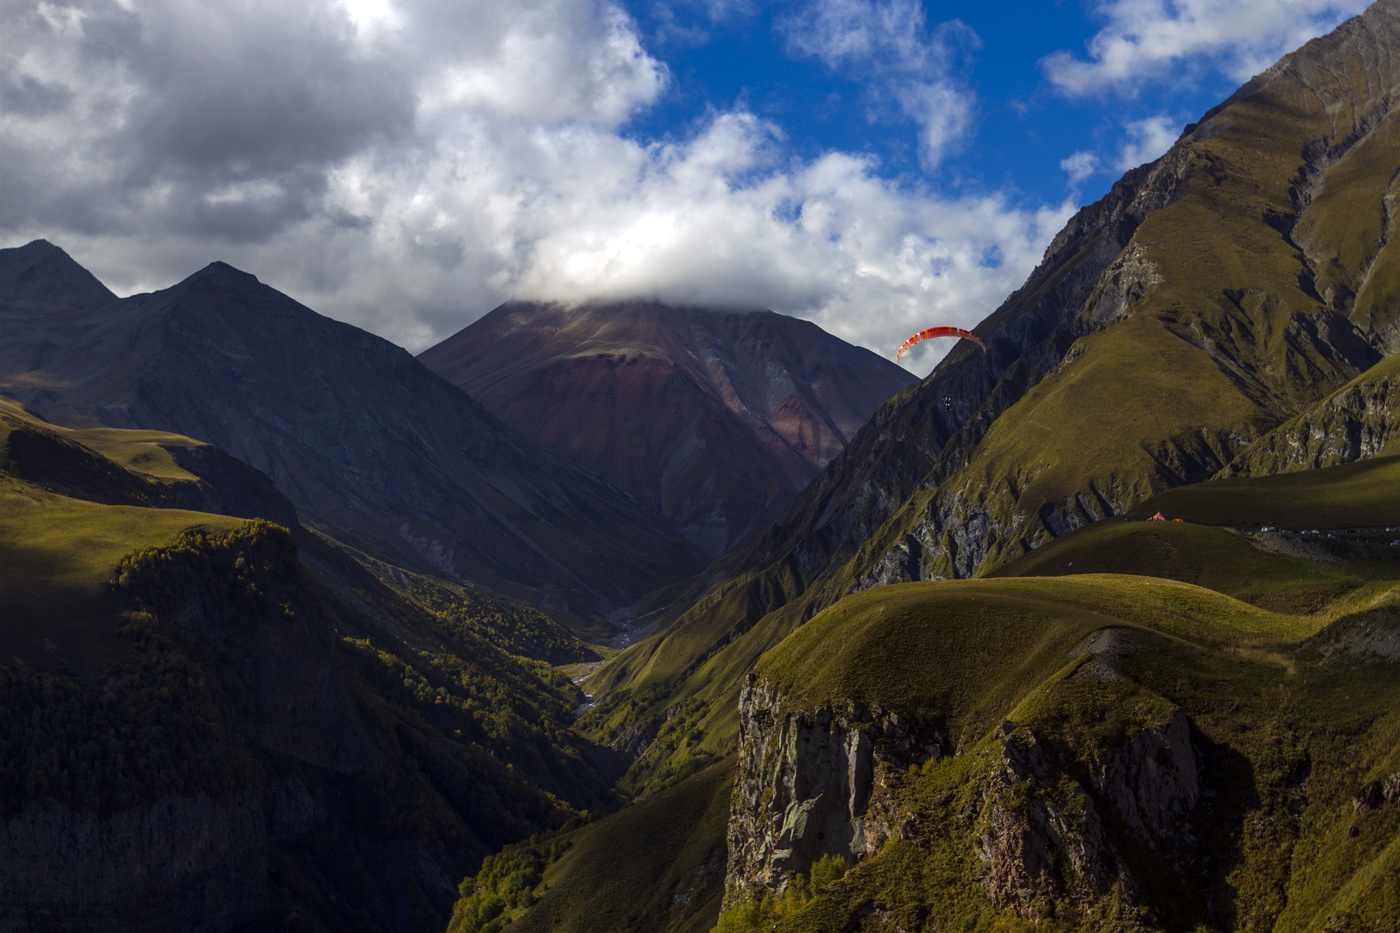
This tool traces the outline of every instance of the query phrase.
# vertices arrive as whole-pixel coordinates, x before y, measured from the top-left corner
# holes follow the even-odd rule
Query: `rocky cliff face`
[[[941,755],[943,746],[937,735],[892,713],[853,702],[840,709],[823,707],[811,712],[787,708],[779,689],[750,675],[740,699],[739,759],[728,832],[729,850],[725,906],[770,891],[781,892],[792,874],[809,874],[813,862],[832,853],[851,863],[873,855],[898,827],[888,805],[885,781],[889,768],[899,770]]]
[[[1162,727],[1143,730],[1086,761],[1068,759],[1063,750],[1047,748],[1028,727],[1004,722],[987,757],[963,821],[967,833],[957,845],[968,846],[982,866],[977,875],[990,904],[1034,921],[1070,907],[1092,911],[1112,894],[1128,911],[1140,908],[1141,892],[1128,863],[1151,858],[1184,876],[1195,859],[1192,824],[1203,789],[1189,720],[1180,710]],[[793,873],[806,873],[821,856],[834,853],[853,863],[876,856],[889,838],[901,838],[924,846],[949,844],[949,840],[927,838],[919,817],[901,797],[895,775],[944,754],[944,741],[926,724],[854,702],[810,711],[790,708],[775,685],[750,677],[742,696],[738,771],[730,816],[725,906],[784,889]]]
[[[1222,472],[1223,476],[1248,476],[1269,475],[1338,465],[1377,456],[1400,432],[1400,381],[1398,359],[1392,358],[1344,389],[1286,422],[1257,441],[1232,461]]]
[[[791,874],[804,873],[823,855],[836,854],[851,863],[875,853],[888,834],[886,825],[869,809],[876,793],[878,765],[897,766],[938,755],[942,745],[932,734],[911,742],[906,724],[878,709],[872,710],[852,701],[840,710],[827,706],[810,712],[788,707],[779,687],[750,675],[741,694],[738,766],[728,832],[729,854],[725,906],[771,891],[783,891]]]

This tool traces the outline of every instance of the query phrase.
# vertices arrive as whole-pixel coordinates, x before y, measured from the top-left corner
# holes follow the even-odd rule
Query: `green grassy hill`
[[[94,447],[84,432],[66,431],[41,422],[10,401],[0,397],[0,660],[47,668],[70,668],[92,679],[128,654],[111,621],[118,608],[105,587],[122,557],[134,550],[166,544],[188,529],[225,533],[242,523],[237,518],[178,510],[149,508],[146,503],[159,495],[158,485],[168,479],[196,480],[175,465],[161,445],[192,441],[154,432],[128,435],[105,431]],[[20,477],[49,480],[50,489]],[[77,499],[56,489],[89,497]]]

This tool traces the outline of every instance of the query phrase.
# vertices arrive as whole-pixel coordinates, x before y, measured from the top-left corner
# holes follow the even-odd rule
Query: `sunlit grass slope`
[[[1323,469],[1270,476],[1220,480],[1167,490],[1126,513],[1128,517],[1145,518],[1159,510],[1167,517],[1180,517],[1188,521],[1220,525],[1271,525],[1292,529],[1340,529],[1400,525],[1400,455],[1389,455]]]
[[[85,674],[95,674],[116,661],[127,641],[116,638],[106,585],[124,554],[169,543],[185,530],[198,527],[211,532],[231,530],[242,520],[204,513],[106,504],[71,497],[18,478],[10,472],[12,432],[21,431],[28,437],[64,439],[44,450],[41,464],[26,463],[26,473],[40,468],[50,476],[78,477],[113,500],[138,496],[148,474],[164,478],[186,478],[160,444],[194,442],[157,432],[127,432],[105,429],[74,431],[56,428],[33,417],[9,400],[0,398],[0,659],[50,667],[70,667]]]
[[[0,395],[0,437],[18,425],[64,437],[110,459],[126,469],[161,480],[197,480],[195,476],[177,465],[166,448],[171,446],[184,447],[203,446],[201,442],[183,436],[160,431],[107,428],[72,429],[52,424],[30,415],[21,405]]]
[[[1071,649],[1087,635],[1106,626],[1130,626],[1201,645],[1269,651],[1300,642],[1324,624],[1317,618],[1274,614],[1201,587],[1143,577],[1097,574],[1054,578],[953,581],[886,586],[851,596],[820,614],[763,657],[757,673],[789,686],[791,701],[803,709],[852,698],[925,718],[946,718],[959,739],[975,738],[1035,687],[1069,662]]]
[[[1134,520],[1098,522],[1069,534],[997,569],[988,578],[1056,576],[1093,570],[1112,574],[1139,574],[1196,584],[1265,608],[1289,612],[1313,612],[1354,589],[1382,568],[1306,558],[1267,551],[1232,530],[1189,523],[1150,523]],[[1391,571],[1400,577],[1400,562]]]
[[[95,674],[117,659],[109,656],[125,643],[115,636],[106,585],[122,557],[132,551],[171,543],[184,529],[202,528],[212,532],[227,531],[241,524],[241,519],[203,513],[105,505],[67,498],[0,475],[0,657],[8,663],[19,657],[27,664],[70,666],[81,672]]]
[[[996,577],[1076,574],[1129,574],[1189,582],[1259,607],[1290,613],[1319,612],[1370,580],[1400,579],[1400,548],[1392,558],[1386,538],[1371,543],[1368,554],[1332,561],[1264,550],[1254,539],[1228,529],[1238,526],[1274,526],[1299,530],[1400,524],[1400,458],[1388,457],[1274,477],[1216,480],[1168,490],[1134,508],[1128,516],[1092,524],[1019,557],[995,572]],[[600,696],[617,690],[640,702],[631,710],[599,708],[613,718],[596,723],[600,735],[692,697],[709,704],[699,727],[702,748],[721,753],[737,726],[737,696],[744,677],[765,653],[825,606],[834,605],[857,584],[851,566],[839,567],[815,586],[801,592],[793,572],[779,563],[719,584],[671,627],[633,646],[602,668],[590,686]],[[1118,598],[1111,577],[1103,582],[1104,615]],[[781,606],[750,624],[745,620],[764,602]],[[1158,511],[1184,522],[1150,523],[1141,520]],[[891,592],[886,586],[869,592]]]

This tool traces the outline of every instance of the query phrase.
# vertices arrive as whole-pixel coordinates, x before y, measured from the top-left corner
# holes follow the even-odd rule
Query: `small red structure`
[[[1161,521],[1165,522],[1166,520],[1160,511],[1151,516],[1148,520],[1151,521]]]

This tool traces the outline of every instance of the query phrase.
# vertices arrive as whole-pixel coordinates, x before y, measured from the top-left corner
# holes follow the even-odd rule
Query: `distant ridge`
[[[0,283],[11,283],[13,293],[0,293],[0,323],[7,336],[0,354],[0,389],[58,424],[153,428],[212,442],[266,473],[310,521],[330,528],[356,546],[396,562],[484,584],[582,618],[596,619],[700,568],[698,557],[679,536],[615,489],[530,445],[461,392],[418,363],[406,351],[355,327],[325,318],[225,263],[215,262],[169,289],[119,300],[96,290],[90,276],[55,247],[39,243],[0,252]]]
[[[644,508],[668,521],[707,555],[715,558],[769,520],[832,460],[881,403],[915,380],[907,371],[871,352],[845,343],[812,323],[763,310],[737,311],[671,307],[651,301],[573,305],[509,302],[420,355],[420,361],[462,389],[525,436],[630,493]]]

